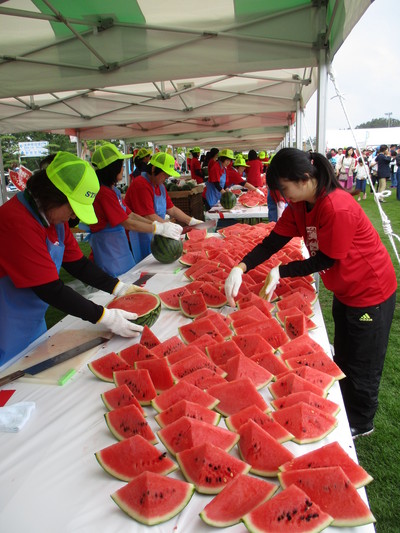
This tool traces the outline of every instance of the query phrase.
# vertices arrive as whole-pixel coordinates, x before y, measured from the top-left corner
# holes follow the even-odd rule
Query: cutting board
[[[18,370],[23,370],[29,367],[42,362],[64,351],[75,347],[96,337],[101,336],[110,337],[109,333],[90,330],[71,330],[66,330],[60,331],[51,336],[31,352],[1,373],[0,378]],[[62,363],[33,376],[26,375],[19,379],[19,381],[41,384],[52,384],[57,385],[59,379],[72,369],[77,371],[91,359],[102,346],[101,344],[89,350]]]

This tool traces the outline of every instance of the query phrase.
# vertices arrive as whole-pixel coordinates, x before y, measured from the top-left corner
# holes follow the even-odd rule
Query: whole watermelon
[[[151,244],[151,251],[153,256],[160,262],[166,264],[171,263],[178,259],[182,255],[183,251],[183,245],[181,240],[176,240],[158,235],[154,235]]]
[[[221,196],[220,202],[222,207],[226,209],[232,209],[236,204],[237,200],[235,194],[229,191],[225,191]]]

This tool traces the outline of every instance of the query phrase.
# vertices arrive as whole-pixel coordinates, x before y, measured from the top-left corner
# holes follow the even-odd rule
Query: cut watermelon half
[[[125,296],[118,297],[111,301],[106,307],[110,309],[120,309],[134,313],[136,313],[138,316],[133,322],[139,325],[151,327],[159,317],[161,309],[161,301],[158,295],[153,294],[151,293],[142,292],[138,293],[132,293]]]

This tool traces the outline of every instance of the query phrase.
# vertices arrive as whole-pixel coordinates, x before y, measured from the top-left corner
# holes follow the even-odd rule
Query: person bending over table
[[[363,210],[350,194],[342,188],[329,161],[320,153],[306,153],[294,148],[284,148],[277,153],[271,162],[267,172],[267,182],[271,190],[279,190],[289,203],[268,237],[245,256],[239,264],[232,269],[225,283],[225,290],[229,304],[233,306],[242,280],[242,274],[268,259],[294,237],[301,236],[311,256],[307,259],[272,268],[260,295],[270,299],[281,277],[305,276],[318,271],[326,287],[334,293],[332,312],[335,326],[334,343],[334,359],[347,377],[339,382],[353,438],[371,433],[374,428],[373,422],[378,405],[378,393],[395,305],[397,281],[390,257],[377,232]]]
[[[218,158],[216,162],[208,167],[208,178],[205,195],[207,210],[211,209],[215,205],[220,201],[221,196],[225,191],[227,178],[226,173],[227,168],[235,158],[232,150],[228,149],[224,149],[218,153]]]
[[[152,156],[146,171],[139,176],[137,176],[128,189],[125,198],[125,202],[130,209],[135,213],[157,225],[164,223],[166,214],[184,224],[192,226],[204,222],[188,215],[174,205],[167,192],[164,184],[168,176],[180,177],[179,173],[175,171],[175,161],[173,156],[167,153],[159,152]],[[136,232],[130,232],[130,242],[135,260],[138,261],[148,256],[151,252],[150,246],[152,238],[152,234],[147,234]]]
[[[227,181],[226,186],[230,187],[234,185],[239,185],[251,191],[255,191],[264,196],[263,192],[259,189],[251,184],[247,182],[243,175],[245,171],[249,166],[246,163],[245,159],[241,156],[237,156],[234,162],[228,166],[226,171],[227,177]]]
[[[168,222],[151,221],[134,213],[123,203],[120,190],[116,186],[123,178],[123,161],[133,155],[124,155],[110,142],[96,149],[92,157],[92,164],[95,168],[100,185],[100,189],[94,201],[93,206],[98,220],[96,224],[91,224],[89,228],[89,240],[92,250],[92,258],[99,267],[112,276],[118,276],[126,272],[141,260],[132,255],[126,231],[129,235],[133,232],[140,232],[148,234],[151,238],[154,233],[178,240],[182,231],[179,225]]]
[[[92,205],[100,186],[94,170],[89,163],[67,152],[58,152],[46,169],[37,171],[29,178],[25,191],[19,193],[0,207],[0,247],[3,252],[0,257],[0,366],[9,361],[46,331],[45,313],[49,304],[66,313],[100,325],[116,334],[126,337],[134,337],[140,334],[142,327],[130,322],[138,315],[117,309],[107,309],[85,298],[62,282],[59,276],[61,265],[70,274],[84,283],[115,296],[120,296],[141,290],[135,286],[123,283],[116,277],[110,276],[84,256],[69,228],[68,220],[76,216],[88,225],[97,221]]]

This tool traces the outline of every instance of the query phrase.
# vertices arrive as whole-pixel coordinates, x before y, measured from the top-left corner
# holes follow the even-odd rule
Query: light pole
[[[386,117],[387,116],[388,118],[388,127],[391,127],[391,117],[393,113],[391,112],[387,112],[389,113],[384,113]]]

